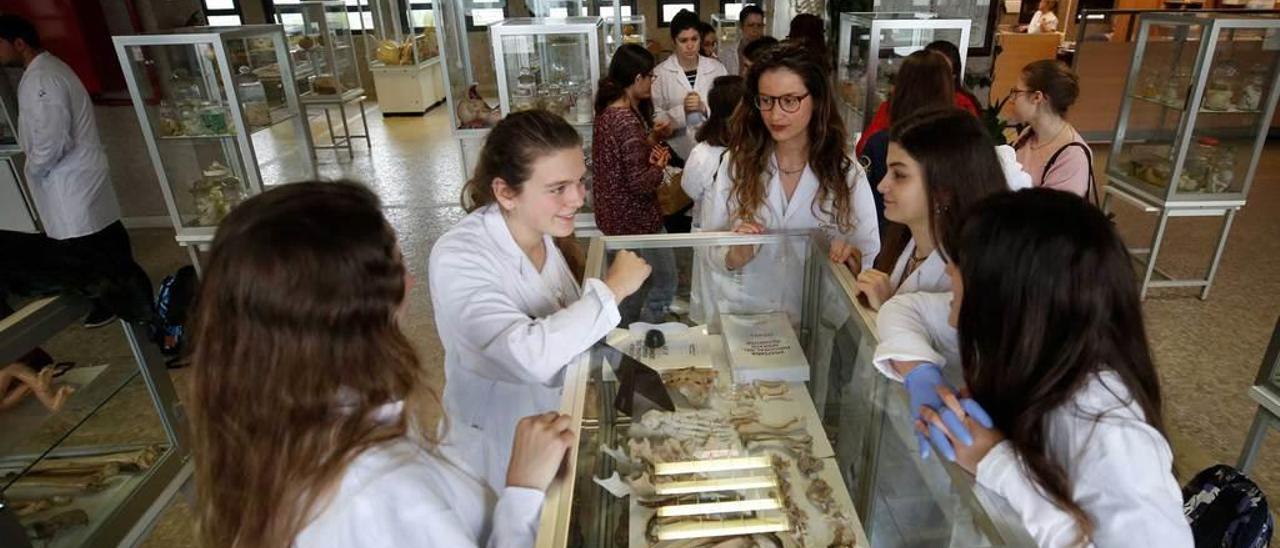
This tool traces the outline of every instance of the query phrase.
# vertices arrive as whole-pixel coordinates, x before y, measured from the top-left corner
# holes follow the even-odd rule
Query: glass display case
[[[268,94],[261,78],[247,77],[245,59],[271,56],[282,74],[294,74],[288,44],[280,25],[253,25],[240,27],[204,27],[181,29],[175,33],[113,37],[138,119],[179,241],[186,242],[193,238],[210,241],[218,223],[240,201],[261,191],[265,184],[316,178],[312,140],[300,111],[299,93],[292,77],[279,80],[284,95],[277,99]]]
[[[502,114],[538,108],[556,113],[577,126],[590,126],[593,119],[593,98],[602,67],[601,47],[603,23],[600,17],[572,17],[561,19],[533,18],[510,18],[494,24],[489,28],[498,87],[499,106]]]
[[[958,45],[963,65],[967,63],[970,23],[967,19],[938,19],[935,14],[923,12],[884,12],[868,13],[850,12],[841,14],[839,24],[837,58],[837,80],[842,101],[842,115],[854,134],[854,140],[870,121],[881,103],[889,99],[893,80],[900,66],[902,59],[936,40],[946,40]]]
[[[541,18],[558,18],[581,17],[590,16],[588,0],[528,0],[526,4],[530,17]]]
[[[604,37],[607,53],[607,58],[611,58],[616,49],[622,44],[635,44],[644,47],[647,42],[647,28],[645,15],[636,15],[617,17],[611,15],[611,10],[605,9],[602,17],[604,26]]]
[[[365,29],[366,51],[369,56],[369,65],[377,92],[379,108],[385,114],[421,114],[444,99],[445,87],[440,66],[440,41],[437,35],[437,20],[434,10],[414,9],[412,0],[369,0],[368,6],[372,16],[372,29]]]
[[[364,91],[352,35],[351,23],[344,0],[313,0],[289,4],[276,4],[276,21],[284,27],[293,61],[294,75],[303,100],[363,95]]]
[[[712,15],[711,20],[714,29],[718,40],[721,44],[732,43],[736,43],[739,35],[738,18],[736,14],[731,17],[729,16],[717,13]]]
[[[871,360],[875,343],[874,314],[855,303],[855,277],[846,267],[829,261],[826,239],[802,231],[750,236],[711,232],[698,234],[609,237],[592,239],[587,255],[586,277],[602,276],[616,251],[630,249],[652,261],[663,255],[675,264],[676,292],[665,325],[625,323],[566,369],[561,411],[579,419],[566,473],[548,489],[536,546],[666,546],[669,539],[714,542],[756,534],[764,546],[1035,546],[1012,512],[999,511],[999,500],[973,486],[972,478],[953,465],[918,457],[905,390],[875,370]],[[755,246],[756,257],[744,267],[731,272],[723,267],[724,252],[735,245]],[[628,299],[649,299],[643,290]]]
[[[25,156],[17,140],[17,127],[18,114],[16,93],[17,71],[13,71],[14,77],[10,79],[10,71],[0,67],[0,230],[34,233],[40,230],[39,217],[25,181],[24,164]]]
[[[1106,171],[1111,183],[1152,202],[1245,202],[1275,109],[1280,63],[1280,48],[1268,45],[1268,30],[1280,29],[1280,19],[1242,18],[1225,15],[1154,14],[1141,16],[1138,38]]]
[[[0,408],[0,546],[85,547],[134,546],[191,472],[186,432],[175,391],[156,345],[151,345],[145,326],[119,322],[124,336],[114,340],[97,332],[92,336],[78,324],[91,307],[88,301],[74,295],[36,299],[7,317],[0,317],[0,363],[8,364],[0,372],[9,377],[6,387],[27,386],[30,394]],[[37,370],[17,362],[33,348],[42,347],[62,361]]]
[[[874,0],[872,11],[879,13],[884,12],[929,12],[941,19],[962,19],[971,23],[967,41],[968,48],[974,56],[990,56],[993,44],[999,7],[999,3],[988,0]]]

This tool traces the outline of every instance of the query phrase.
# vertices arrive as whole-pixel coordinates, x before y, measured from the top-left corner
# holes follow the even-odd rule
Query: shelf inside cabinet
[[[1172,104],[1161,99],[1140,95],[1134,94],[1130,96],[1136,100],[1145,103],[1159,106],[1180,112],[1186,111],[1184,105],[1180,104]],[[1197,113],[1204,114],[1262,114],[1262,111],[1258,109],[1243,109],[1231,108],[1222,110],[1205,108],[1201,107]]]

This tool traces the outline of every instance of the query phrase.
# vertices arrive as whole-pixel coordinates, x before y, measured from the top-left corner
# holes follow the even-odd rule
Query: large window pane
[[[213,15],[208,17],[208,22],[209,26],[240,26],[242,23],[240,16],[236,15]]]
[[[204,3],[206,10],[236,10],[236,8],[234,0],[205,0]]]
[[[688,10],[696,13],[695,3],[681,3],[679,4],[666,4],[662,5],[662,15],[661,22],[664,24],[669,24],[676,14],[677,14],[682,10]]]
[[[478,8],[471,11],[474,26],[485,26],[500,21],[506,17],[502,8]]]

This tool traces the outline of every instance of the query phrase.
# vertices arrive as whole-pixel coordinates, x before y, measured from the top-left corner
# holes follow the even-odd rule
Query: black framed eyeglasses
[[[783,112],[793,113],[799,110],[801,104],[805,98],[809,97],[809,92],[802,95],[786,95],[778,97],[774,97],[765,95],[757,95],[755,102],[755,107],[761,111],[769,111],[773,109],[776,103],[781,108]]]
[[[1015,87],[1010,89],[1008,93],[1007,97],[1012,97],[1019,94],[1029,94],[1037,92],[1036,90],[1026,89],[1020,89]]]

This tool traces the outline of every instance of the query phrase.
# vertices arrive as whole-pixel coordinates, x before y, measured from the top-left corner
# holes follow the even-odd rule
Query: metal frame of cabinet
[[[1150,288],[1199,287],[1201,300],[1208,298],[1235,215],[1245,206],[1280,94],[1280,55],[1272,55],[1267,81],[1268,91],[1256,111],[1211,111],[1201,107],[1210,79],[1210,72],[1219,49],[1234,42],[1235,31],[1246,30],[1280,32],[1280,18],[1239,17],[1228,14],[1181,14],[1157,13],[1141,15],[1135,49],[1124,89],[1120,111],[1106,170],[1109,183],[1105,189],[1104,210],[1109,210],[1116,198],[1158,218],[1149,247],[1130,250],[1144,266],[1140,295],[1145,298]],[[1179,186],[1201,118],[1241,116],[1252,115],[1253,123],[1209,128],[1220,135],[1238,134],[1250,140],[1245,144],[1251,149],[1239,190],[1222,192],[1182,191]],[[1178,217],[1224,217],[1215,248],[1204,277],[1179,279],[1156,266],[1169,220]],[[1168,104],[1139,96],[1138,87],[1148,46],[1154,36],[1166,31],[1152,32],[1158,27],[1172,32],[1174,52],[1173,64],[1177,65],[1184,48],[1195,48],[1190,85],[1182,105]],[[1164,189],[1140,180],[1123,168],[1132,159],[1127,147],[1155,139],[1170,141],[1170,170]],[[1177,117],[1177,129],[1163,140],[1164,131],[1142,132],[1129,126],[1136,101],[1159,105],[1161,126],[1173,116]],[[1198,31],[1198,37],[1190,37],[1192,29]]]
[[[602,70],[601,37],[603,22],[600,17],[571,17],[564,19],[538,18],[510,18],[491,25],[489,29],[498,87],[500,110],[504,116],[512,112],[511,98],[512,92],[507,75],[507,51],[504,39],[528,37],[532,38],[562,35],[576,36],[587,35],[587,82],[578,83],[589,85],[593,98],[600,78]],[[539,48],[540,66],[551,67],[546,51]],[[583,122],[569,121],[576,126],[584,126]],[[592,122],[588,121],[585,125],[590,126]]]
[[[644,47],[648,39],[647,32],[646,19],[644,15],[636,15],[616,17],[611,14],[602,13],[601,17],[605,28],[606,63],[617,49],[626,43],[626,35],[621,31],[628,25],[632,25],[637,30],[641,40],[638,45]],[[602,10],[602,12],[611,12],[611,10]]]
[[[1236,468],[1247,475],[1253,465],[1266,433],[1273,429],[1280,429],[1280,318],[1278,318],[1270,343],[1266,352],[1253,387],[1249,391],[1250,396],[1258,406],[1255,417],[1244,443]]]
[[[850,103],[846,98],[843,102],[847,120],[856,117],[862,117],[862,124],[850,127],[856,135],[864,129],[880,104],[878,82],[882,50],[882,38],[886,32],[910,33],[911,52],[918,51],[937,38],[935,32],[959,32],[962,42],[957,45],[960,51],[962,73],[967,63],[969,36],[971,24],[968,19],[939,19],[931,12],[847,12],[840,15],[837,57],[837,84],[843,86],[845,81],[862,85],[864,97],[861,109]],[[853,79],[849,73],[855,60],[850,57],[850,49],[854,43],[855,33],[868,33],[867,49],[861,59],[865,72],[860,78]],[[909,52],[897,52],[902,58]]]
[[[336,94],[317,93],[313,87],[300,95],[304,118],[308,119],[307,128],[312,129],[308,107],[320,108],[324,115],[329,138],[329,144],[319,144],[316,135],[312,136],[313,150],[331,150],[346,149],[350,157],[354,157],[353,140],[362,139],[371,150],[371,142],[364,105],[366,96],[347,11],[345,0],[306,0],[298,3],[277,6],[275,15],[278,24],[284,26],[288,38],[292,25],[286,21],[288,15],[296,14],[302,18],[301,35],[311,37],[310,28],[313,24],[319,35],[325,37],[324,42],[309,49],[294,49],[290,38],[291,56],[302,52],[308,59],[308,67],[304,68],[299,64],[295,66],[294,81],[300,82],[311,76],[319,76],[317,50],[324,65],[330,69],[337,84]],[[347,121],[347,107],[352,103],[360,115],[363,134],[352,134]],[[342,72],[344,64],[354,73],[354,85],[349,86],[343,82]],[[343,133],[335,133],[331,109],[337,109]],[[330,17],[336,13],[343,23],[337,28],[330,28]]]
[[[209,245],[216,230],[216,226],[189,226],[174,194],[176,181],[171,181],[161,144],[168,142],[218,142],[229,169],[240,178],[246,197],[262,192],[264,185],[254,144],[254,134],[290,122],[303,172],[288,172],[291,179],[316,179],[317,175],[313,145],[305,119],[301,114],[301,104],[295,82],[290,78],[282,78],[285,95],[284,112],[278,120],[273,116],[270,125],[250,128],[231,65],[230,43],[269,38],[275,50],[277,62],[282,74],[294,74],[287,42],[282,27],[275,25],[250,25],[237,27],[203,27],[179,29],[177,33],[118,36],[113,38],[130,94],[179,244],[187,247],[194,263],[199,264],[195,246]],[[147,48],[170,48],[193,48],[208,47],[213,56],[197,55],[202,65],[200,75],[208,97],[226,101],[225,108],[233,134],[167,137],[157,136],[158,124],[152,120],[160,115],[151,107],[165,95],[157,78],[169,75],[170,68],[165,59],[148,59],[141,54]],[[144,95],[143,86],[138,80],[144,75],[147,79],[147,91],[156,95]],[[134,67],[141,62],[142,71]]]
[[[115,501],[104,514],[92,514],[89,527],[70,530],[67,537],[54,539],[48,546],[104,546],[131,545],[141,540],[180,486],[191,475],[190,450],[184,414],[158,348],[149,342],[145,326],[120,321],[137,367],[136,373],[111,376],[121,386],[140,378],[144,381],[166,439],[164,452],[149,469],[106,491]],[[0,363],[10,363],[31,349],[40,345],[81,319],[91,307],[87,300],[76,296],[64,295],[37,300],[6,318],[0,318]],[[109,382],[104,371],[70,397],[61,411],[46,417],[35,428],[42,435],[51,434],[57,441],[32,454],[24,446],[22,455],[0,454],[0,461],[17,463],[23,470],[19,478],[37,463],[49,458],[81,454],[88,450],[113,449],[119,446],[84,446],[62,447],[67,437],[88,423],[100,409],[119,394],[114,384],[103,399],[91,399],[83,408],[77,408],[77,397],[94,398],[92,389],[97,382]],[[0,486],[9,490],[12,481],[5,480]],[[126,368],[125,363],[105,366],[111,368]],[[0,491],[0,511],[4,506],[4,493]],[[50,419],[61,418],[63,423]]]
[[[25,162],[25,155],[17,141],[18,123],[18,109],[16,91],[4,69],[0,67],[0,135],[6,131],[12,134],[13,142],[0,141],[0,230],[6,230],[30,233],[40,232],[42,228],[38,212],[26,184],[24,168]]]

